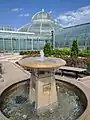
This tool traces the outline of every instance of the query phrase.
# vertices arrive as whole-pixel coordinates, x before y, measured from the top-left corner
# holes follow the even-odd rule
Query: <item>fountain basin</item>
[[[73,91],[76,95],[75,97],[78,96],[81,100],[80,100],[82,104],[83,103],[84,107],[83,111],[81,110],[81,111],[78,116],[73,116],[77,118],[69,119],[68,120],[76,120],[77,119],[77,120],[84,120],[87,117],[88,114],[88,109],[89,109],[89,99],[88,99],[87,90],[86,87],[75,81],[72,82],[72,81],[69,81],[67,82],[67,81],[63,81],[63,80],[61,81],[60,79],[56,77],[57,80],[56,80],[57,86],[60,86],[60,89],[61,87],[65,86],[64,88],[66,89],[67,92],[67,88],[68,88],[68,92],[70,92],[70,95],[69,98],[70,98],[71,96],[74,96],[72,95],[72,92],[70,92],[70,90]],[[24,97],[22,97],[22,100],[23,98],[27,98],[28,95],[28,89],[27,90],[25,86],[28,86],[29,87],[29,80],[21,81],[21,82],[16,83],[10,86],[10,87],[6,88],[6,90],[3,91],[3,93],[1,94],[1,103],[2,103],[3,100],[6,101],[6,98],[9,96],[10,97],[12,98],[12,95],[14,95],[15,98],[15,94],[14,93],[15,93],[15,91],[17,91],[16,93],[20,93],[19,95],[17,94],[17,96],[20,96],[20,94],[22,95],[22,92],[24,93],[25,92],[25,96]],[[45,118],[45,115],[46,115],[46,117],[52,116],[52,114],[57,114],[58,113],[58,110],[54,111],[53,110],[49,111],[49,115],[47,113],[45,115],[42,115],[39,117],[34,114],[34,117],[37,117],[37,119],[42,120],[42,119],[40,119],[40,118],[44,117],[43,120],[44,118],[47,119]],[[8,114],[5,114],[5,111],[3,111],[3,105],[5,105],[5,103],[4,104],[0,104],[0,107],[2,112],[6,117],[3,116],[2,114],[2,117],[4,117],[4,120],[10,119],[10,117],[8,116]],[[59,114],[58,117],[56,117],[55,115],[53,116],[52,120],[63,120],[63,118],[62,119],[60,119],[60,116],[59,115],[60,115],[60,113],[64,113],[66,115],[64,110],[64,112],[62,111],[64,109],[63,106],[61,105],[63,109],[62,110],[61,109]],[[25,119],[26,116],[25,116],[25,113],[17,118],[15,118],[15,119],[13,118],[13,120],[16,120],[16,119],[22,119],[23,118],[23,120]],[[10,111],[8,111],[10,116],[10,112],[11,110],[15,109],[15,104],[14,104],[14,106],[11,106],[11,110],[10,110],[10,108],[9,108]],[[17,107],[19,105],[19,108],[23,104],[25,105],[25,101],[23,100],[23,102],[21,104],[19,103],[19,104],[17,104]],[[31,116],[29,116],[30,119],[33,120],[34,118],[32,118],[32,114],[30,114]],[[64,106],[66,111],[66,106],[67,104],[65,105],[66,102],[64,102]],[[64,97],[69,95],[66,92]],[[10,100],[9,103],[10,103],[10,101],[14,100],[15,103],[15,99],[9,99]],[[61,94],[63,92],[63,89],[61,89]],[[17,111],[19,113],[20,111],[18,111],[19,109],[16,109]],[[18,92],[18,90],[20,90],[21,91],[21,93],[20,92]],[[58,87],[57,87],[57,91],[58,91]],[[63,97],[64,94],[61,95]],[[28,110],[26,111],[27,114]],[[30,107],[28,109],[30,110]],[[21,111],[24,111],[21,109]],[[18,89],[19,87],[20,89]],[[24,90],[24,92],[22,90]],[[71,99],[72,101],[73,99]],[[65,98],[63,99],[64,100]],[[68,104],[68,101],[67,101]],[[72,108],[72,107],[69,107]],[[5,118],[8,117],[8,118]],[[49,119],[50,120],[51,118]],[[9,104],[9,105],[11,105]],[[17,116],[19,115],[19,114]],[[16,116],[14,115],[14,116]],[[11,116],[11,117],[13,117]],[[22,117],[22,116],[24,116]],[[11,119],[12,120],[12,118]],[[76,86],[77,86],[77,87]],[[20,87],[21,87],[21,88]],[[22,88],[23,88],[23,89]],[[26,93],[27,93],[27,94]],[[59,94],[59,93],[58,94]],[[59,98],[58,98],[59,99]],[[11,102],[12,103],[12,102]],[[27,102],[28,103],[28,102]],[[63,103],[62,103],[63,104]],[[69,104],[70,105],[70,104]],[[28,106],[28,105],[27,105]],[[10,106],[9,106],[10,107]],[[59,109],[59,108],[58,108]],[[71,110],[71,109],[70,109]],[[7,111],[7,110],[6,110]],[[14,111],[15,112],[15,111]],[[23,113],[23,112],[22,112]],[[70,112],[71,113],[71,112]],[[20,118],[19,117],[20,117]],[[24,118],[23,118],[24,117]],[[59,117],[59,118],[58,118]],[[57,118],[57,119],[56,119]],[[28,120],[28,119],[27,119]],[[47,120],[48,120],[48,119]]]
[[[3,118],[5,120],[9,119],[12,120],[77,120],[85,120],[88,115],[89,107],[89,99],[88,92],[87,88],[80,83],[75,81],[69,80],[70,81],[61,80],[59,76],[55,76],[55,70],[59,67],[63,65],[65,65],[66,62],[61,59],[51,58],[46,58],[43,60],[38,59],[40,58],[26,58],[19,61],[20,65],[31,70],[31,73],[30,80],[18,81],[14,82],[14,81],[4,83],[4,84],[0,91],[1,92],[0,107],[2,113],[1,114],[1,118]],[[51,103],[56,103],[58,104],[52,107]],[[38,115],[39,107],[41,111]],[[41,108],[43,108],[44,112],[43,113]],[[46,111],[45,108],[48,108]]]
[[[43,69],[41,68],[46,69],[51,69],[49,68],[53,69],[51,68],[57,68],[61,66],[66,64],[66,63],[63,59],[51,57],[46,57],[42,60],[38,57],[33,57],[35,58],[31,57],[29,57],[27,58],[21,59],[19,62],[20,65],[27,68],[39,69]]]

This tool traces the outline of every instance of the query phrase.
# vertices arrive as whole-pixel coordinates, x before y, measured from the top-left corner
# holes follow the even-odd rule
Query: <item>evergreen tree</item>
[[[79,51],[78,46],[77,40],[73,40],[72,46],[71,49],[71,57],[73,57],[77,58],[78,56]]]
[[[47,42],[46,43],[44,47],[44,55],[48,57],[49,56],[51,56],[52,50],[51,44]]]
[[[78,59],[76,58],[78,58],[78,54],[79,52],[77,40],[73,40],[72,47],[71,48],[71,52],[72,64],[74,67],[77,67],[77,63]]]

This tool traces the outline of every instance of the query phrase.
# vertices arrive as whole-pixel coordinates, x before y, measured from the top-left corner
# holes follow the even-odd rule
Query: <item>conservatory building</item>
[[[39,12],[34,15],[31,20],[31,24],[27,24],[16,30],[16,29],[13,28],[15,27],[7,26],[0,26],[0,51],[4,51],[5,53],[5,51],[12,52],[10,51],[17,52],[24,50],[38,50],[43,48],[45,44],[46,41],[48,41],[52,43],[53,43],[54,48],[56,43],[55,44],[56,35],[61,29],[61,27],[57,24],[55,22],[52,18],[50,14],[45,12],[44,10],[43,10]]]

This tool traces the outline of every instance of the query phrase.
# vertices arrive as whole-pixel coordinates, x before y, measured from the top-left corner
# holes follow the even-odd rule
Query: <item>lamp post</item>
[[[51,40],[52,50],[54,46],[53,47],[53,42],[54,34],[53,33],[54,31],[52,29],[51,34]]]

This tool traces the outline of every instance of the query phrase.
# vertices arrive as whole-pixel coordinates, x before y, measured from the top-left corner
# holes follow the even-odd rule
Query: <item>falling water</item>
[[[40,50],[40,60],[43,61],[44,59],[44,54],[43,50]]]

